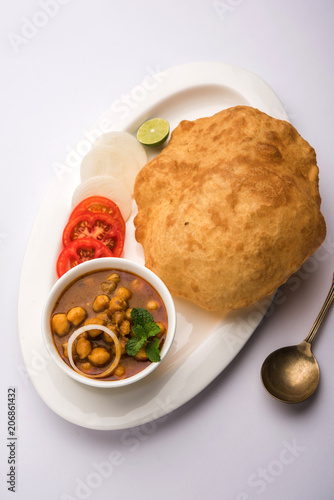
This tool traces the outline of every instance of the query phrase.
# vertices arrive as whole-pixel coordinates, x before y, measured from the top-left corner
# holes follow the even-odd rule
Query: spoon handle
[[[313,340],[319,328],[321,323],[325,316],[334,298],[334,273],[333,275],[333,280],[332,285],[327,296],[323,305],[312,327],[309,333],[305,339],[306,342],[311,343]]]

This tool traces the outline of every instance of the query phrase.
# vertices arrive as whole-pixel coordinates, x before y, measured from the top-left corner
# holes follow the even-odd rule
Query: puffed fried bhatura
[[[213,116],[190,121],[182,121],[173,132],[168,146],[156,157],[144,166],[137,176],[134,191],[138,212],[134,222],[136,239],[143,246],[146,266],[156,273],[167,285],[172,294],[188,299],[207,310],[226,310],[244,307],[270,294],[288,279],[321,244],[326,236],[325,221],[320,211],[321,200],[318,187],[318,170],[315,151],[299,134],[290,123],[273,118],[251,107],[239,106],[221,111]]]

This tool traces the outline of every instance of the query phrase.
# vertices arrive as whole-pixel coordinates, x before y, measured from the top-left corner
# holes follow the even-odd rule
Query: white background
[[[334,93],[333,26],[334,3],[330,0],[291,0],[155,1],[78,0],[43,2],[54,6],[52,15],[41,17],[43,1],[19,0],[15,2],[2,2],[0,47],[1,53],[1,219],[0,223],[1,289],[0,498],[64,500],[69,499],[143,498],[147,499],[279,500],[283,499],[328,500],[333,497],[334,395],[333,359],[334,347],[334,313],[330,311],[313,347],[321,368],[321,384],[315,396],[301,405],[285,405],[274,400],[263,390],[259,375],[261,364],[268,353],[281,346],[302,341],[311,326],[329,289],[334,269],[333,172]],[[137,85],[151,72],[161,71],[176,65],[195,61],[217,61],[241,66],[261,76],[278,94],[298,131],[316,149],[320,173],[320,191],[323,199],[322,210],[327,222],[328,235],[323,250],[297,273],[294,282],[282,287],[284,299],[263,322],[241,352],[221,375],[199,395],[161,421],[128,430],[112,431],[89,430],[72,424],[53,413],[40,398],[30,381],[22,375],[23,362],[18,338],[17,306],[20,272],[28,239],[45,192],[55,176],[54,162],[61,162],[87,129],[114,101]],[[7,389],[12,386],[18,390],[16,466],[16,493],[7,492]],[[29,30],[26,26],[33,21],[45,26]]]

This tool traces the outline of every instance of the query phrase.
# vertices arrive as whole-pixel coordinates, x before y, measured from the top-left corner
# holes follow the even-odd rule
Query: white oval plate
[[[81,159],[99,134],[112,130],[123,130],[133,133],[142,122],[151,117],[160,116],[168,120],[173,130],[181,120],[208,116],[225,108],[241,104],[253,106],[277,118],[288,120],[284,107],[269,86],[259,77],[243,69],[219,63],[203,62],[179,66],[152,76],[113,104],[82,138],[80,142],[69,153],[63,165],[54,164],[55,178],[46,195],[36,219],[30,238],[23,263],[20,285],[18,311],[19,337],[26,371],[40,396],[51,409],[66,420],[87,428],[106,430],[127,428],[145,423],[163,416],[181,406],[200,392],[221,373],[245,344],[258,325],[270,304],[269,298],[245,309],[227,314],[206,312],[189,302],[181,299],[175,299],[177,314],[177,329],[174,343],[163,363],[147,378],[132,386],[110,390],[101,390],[87,387],[67,377],[49,357],[44,347],[41,330],[41,315],[45,300],[56,278],[55,264],[60,248],[62,231],[70,213],[72,193],[79,182],[79,168]],[[127,235],[123,257],[144,264],[142,248],[134,239],[133,218],[137,209],[134,203],[132,216],[127,223]],[[149,150],[149,159],[154,154]]]

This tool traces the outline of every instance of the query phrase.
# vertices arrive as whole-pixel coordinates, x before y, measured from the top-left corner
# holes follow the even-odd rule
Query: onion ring
[[[98,325],[98,329],[103,331],[110,335],[114,342],[116,351],[114,360],[112,364],[103,372],[99,374],[94,375],[90,375],[82,371],[75,365],[72,354],[72,349],[73,343],[76,338],[83,333],[88,330],[97,329],[97,325],[89,325],[83,326],[76,330],[71,335],[68,340],[68,357],[72,368],[79,373],[89,378],[103,378],[111,374],[118,365],[120,360],[121,354],[121,347],[118,339],[114,332],[107,327],[103,325]]]

